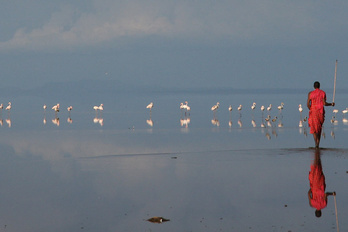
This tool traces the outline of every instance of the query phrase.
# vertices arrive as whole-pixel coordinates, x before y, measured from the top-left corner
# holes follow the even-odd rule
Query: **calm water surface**
[[[314,143],[306,123],[300,128],[299,123],[309,112],[305,109],[302,116],[298,111],[298,104],[305,106],[306,96],[292,95],[213,95],[191,95],[185,96],[172,94],[152,96],[123,96],[124,100],[110,99],[104,101],[104,113],[96,114],[91,107],[102,102],[90,103],[79,101],[61,103],[63,109],[58,113],[59,127],[52,110],[42,111],[42,104],[47,104],[50,109],[55,102],[45,102],[41,99],[14,99],[12,113],[2,112],[3,123],[0,129],[0,170],[1,186],[0,231],[186,231],[337,231],[334,196],[330,196],[320,218],[315,217],[315,209],[309,205],[308,192],[310,188],[309,173],[315,156],[320,157],[327,192],[336,191],[337,213],[340,231],[347,231],[348,203],[347,173],[348,169],[347,123],[341,113],[336,115],[337,122],[331,123],[332,108],[328,107],[320,153],[315,155],[315,150],[310,148]],[[268,113],[273,118],[277,115],[277,120],[272,126],[260,127]],[[178,105],[186,100],[192,108],[189,116],[180,110]],[[160,224],[152,223],[146,220],[155,216],[160,216],[171,220]],[[273,104],[273,111],[261,113],[259,106]],[[219,100],[220,110],[214,115],[210,109]],[[155,105],[151,113],[145,107],[151,100]],[[70,115],[65,109],[70,103],[75,107]],[[337,102],[347,102],[348,96],[337,97]],[[281,113],[276,108],[282,101],[285,105]],[[239,104],[244,104],[241,115],[236,110]],[[254,101],[258,104],[254,112],[249,108]],[[231,103],[234,109],[230,115],[227,109]],[[335,107],[341,110],[348,107],[342,104]],[[28,102],[37,102],[33,104],[28,108]]]

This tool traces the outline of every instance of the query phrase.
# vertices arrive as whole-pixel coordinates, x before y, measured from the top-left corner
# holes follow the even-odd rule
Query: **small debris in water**
[[[146,220],[153,223],[160,223],[158,224],[169,221],[171,220],[161,217],[153,217]]]
[[[172,159],[177,159],[177,157],[175,156],[173,157],[170,158]]]
[[[289,205],[285,204],[284,207],[287,207]]]

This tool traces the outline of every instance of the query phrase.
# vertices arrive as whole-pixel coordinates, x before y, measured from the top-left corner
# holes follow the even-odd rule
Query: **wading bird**
[[[151,103],[146,106],[146,108],[150,109],[150,113],[154,105],[152,101]]]
[[[272,107],[272,104],[271,104],[267,107],[267,111],[271,111]]]
[[[256,103],[254,101],[251,107],[252,110],[254,110],[256,106]]]
[[[12,107],[11,101],[10,103],[9,101],[7,108],[6,106],[6,110],[10,111]]]

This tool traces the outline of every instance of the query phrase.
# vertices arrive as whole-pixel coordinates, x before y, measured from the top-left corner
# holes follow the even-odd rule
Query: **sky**
[[[337,81],[339,88],[344,89],[348,88],[347,74],[348,22],[348,1],[322,1],[232,0],[213,1],[209,0],[174,1],[162,0],[77,0],[73,1],[61,0],[43,1],[0,0],[0,45],[1,91],[5,88],[33,89],[55,83],[86,82],[105,82],[122,83],[124,87],[171,88],[183,89],[198,88],[234,88],[238,89],[259,88],[298,88],[311,89],[314,81],[319,80],[326,89],[333,88],[333,82],[336,58],[338,60]]]

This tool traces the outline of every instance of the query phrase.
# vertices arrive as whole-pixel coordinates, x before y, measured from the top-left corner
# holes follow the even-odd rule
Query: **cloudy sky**
[[[116,80],[128,85],[164,87],[217,87],[250,88],[270,87],[311,88],[313,81],[318,80],[325,86],[332,88],[335,62],[338,58],[338,82],[341,88],[348,88],[347,74],[348,20],[348,1],[296,1],[256,0],[245,1],[235,0],[224,1],[196,0],[188,1],[148,0],[77,0],[73,1],[61,0],[46,1],[42,0],[29,1],[15,0],[10,1],[0,0],[0,50],[1,86],[14,86],[22,88],[30,88],[54,82],[93,80]]]

